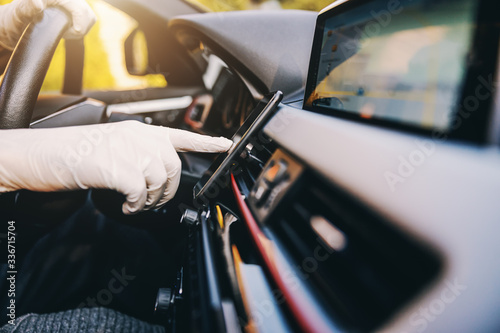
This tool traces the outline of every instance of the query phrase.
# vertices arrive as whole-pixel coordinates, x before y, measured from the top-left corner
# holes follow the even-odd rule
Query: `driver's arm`
[[[26,27],[35,17],[47,7],[58,6],[66,10],[71,16],[72,22],[72,26],[66,33],[64,37],[68,39],[78,39],[83,37],[90,29],[96,21],[96,17],[89,5],[83,0],[15,0],[10,3],[0,7],[0,52],[6,50],[13,50]]]
[[[232,141],[222,137],[218,138],[201,135],[181,130],[142,124],[135,121],[84,126],[44,129],[24,129],[0,130],[0,193],[24,189],[45,192],[94,188],[114,189],[125,195],[126,200],[122,207],[123,213],[130,214],[146,209],[158,208],[173,197],[179,185],[181,173],[181,162],[176,151],[223,152],[230,148]]]
[[[222,152],[228,150],[232,142],[224,138],[214,138],[178,130],[146,125],[136,122],[124,122],[120,123],[51,129],[30,129],[0,130],[0,193],[24,189],[46,192],[92,188],[103,188],[116,190],[126,195],[126,201],[123,205],[123,211],[128,214],[161,206],[173,197],[178,187],[181,173],[181,163],[176,151]],[[95,16],[84,0],[16,0],[11,3],[0,7],[0,49],[12,50],[28,23],[40,12],[48,6],[63,6],[72,16],[72,26],[65,38],[82,38],[95,22]]]

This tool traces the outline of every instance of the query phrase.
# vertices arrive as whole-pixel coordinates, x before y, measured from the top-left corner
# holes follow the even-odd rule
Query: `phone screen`
[[[283,95],[281,91],[267,94],[257,105],[242,125],[237,131],[232,138],[233,144],[228,152],[220,154],[194,187],[193,192],[195,199],[204,194],[213,184],[217,177],[227,172],[232,163],[234,157],[239,156],[245,148],[253,134],[257,133],[267,122],[274,112],[279,103],[282,99]]]

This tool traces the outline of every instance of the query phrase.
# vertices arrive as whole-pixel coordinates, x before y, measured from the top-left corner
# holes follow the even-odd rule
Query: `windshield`
[[[298,9],[315,11],[319,11],[334,1],[332,0],[186,0],[186,1],[204,9],[207,11],[212,11],[216,12],[221,11],[246,10],[254,10],[258,9],[267,10],[292,9]]]

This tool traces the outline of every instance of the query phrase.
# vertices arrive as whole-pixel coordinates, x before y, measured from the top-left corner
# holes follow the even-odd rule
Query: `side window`
[[[83,90],[117,90],[140,89],[152,87],[165,87],[167,83],[163,75],[132,76],[128,73],[125,65],[124,44],[126,38],[138,25],[136,21],[126,14],[105,2],[101,0],[87,0],[96,14],[98,19],[95,25],[85,37],[85,58],[83,78]],[[57,49],[42,87],[42,93],[59,93],[62,89],[65,63],[64,42],[61,42]],[[145,42],[142,47],[146,48]]]

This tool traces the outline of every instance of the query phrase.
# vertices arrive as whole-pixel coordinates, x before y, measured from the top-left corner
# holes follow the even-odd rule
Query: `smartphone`
[[[267,122],[274,113],[278,105],[281,101],[284,94],[280,91],[276,91],[265,96],[252,111],[243,124],[237,131],[232,138],[233,144],[228,152],[220,154],[209,168],[203,175],[193,189],[193,194],[195,199],[203,195],[214,183],[218,177],[228,171],[234,158],[240,155],[248,144],[251,137],[264,127]]]

